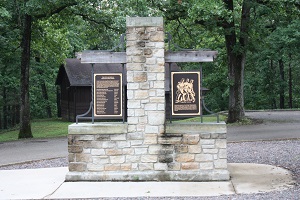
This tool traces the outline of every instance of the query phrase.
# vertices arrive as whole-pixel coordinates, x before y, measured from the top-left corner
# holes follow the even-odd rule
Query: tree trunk
[[[32,138],[33,136],[31,131],[30,114],[29,90],[29,78],[30,58],[31,32],[32,20],[32,16],[25,14],[24,24],[24,28],[22,37],[22,41],[21,48],[22,46],[21,63],[21,94],[20,115],[20,123],[19,138]]]
[[[270,89],[269,93],[270,91],[269,95],[272,97],[270,97],[271,107],[273,109],[277,109],[276,98],[275,100],[274,93],[275,92],[274,85],[275,83],[274,78],[274,74],[270,74],[273,72],[275,72],[274,66],[273,64],[273,60],[270,60],[270,73],[269,71],[270,77]]]
[[[52,114],[51,107],[49,103],[49,101],[46,85],[44,80],[43,80],[41,85],[42,93],[44,99],[46,103],[46,110],[48,118],[52,118]]]
[[[280,81],[280,89],[279,93],[280,97],[280,109],[284,109],[285,106],[283,105],[285,104],[284,99],[285,88],[284,86],[285,82],[283,81],[285,81],[284,74],[284,64],[282,59],[279,60],[279,65]]]
[[[293,108],[293,90],[292,75],[292,68],[291,63],[292,57],[290,53],[289,55],[289,62],[290,60],[289,65],[289,108]]]
[[[244,81],[244,69],[246,57],[246,48],[248,41],[248,37],[250,14],[250,5],[249,0],[244,0],[243,2],[242,11],[240,31],[240,35],[237,42],[237,34],[235,28],[235,22],[233,21],[224,23],[223,27],[225,32],[225,40],[227,52],[228,66],[228,77],[230,82],[229,91],[229,105],[228,118],[227,122],[232,123],[241,120],[245,116],[244,103],[244,93],[243,89]],[[228,10],[234,13],[234,7],[233,0],[223,0]],[[239,49],[237,52],[237,47]]]
[[[8,127],[8,123],[6,122],[8,122],[7,118],[8,114],[7,109],[7,97],[6,88],[4,85],[3,90],[3,129],[7,129]]]

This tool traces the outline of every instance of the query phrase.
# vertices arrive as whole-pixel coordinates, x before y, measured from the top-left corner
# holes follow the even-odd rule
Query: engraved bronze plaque
[[[106,118],[104,117],[113,118],[122,118],[122,73],[112,73],[108,74],[94,74],[94,115],[95,117],[99,117]]]
[[[200,115],[201,111],[200,87],[200,72],[171,72],[171,81],[172,103],[172,116],[195,116]]]

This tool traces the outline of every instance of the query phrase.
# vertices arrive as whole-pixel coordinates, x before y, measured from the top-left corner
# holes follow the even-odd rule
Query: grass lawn
[[[42,119],[40,120],[33,120],[31,125],[32,127],[33,138],[52,138],[64,136],[67,136],[68,132],[68,126],[73,122],[65,122],[60,119]],[[0,131],[0,142],[2,142],[18,140],[18,135],[19,131],[17,126],[15,129]],[[210,122],[216,122],[217,120],[216,116],[204,116],[203,118],[203,122],[209,123]],[[180,119],[180,120],[180,121],[187,122],[199,122],[201,121],[200,117],[193,117],[195,118]],[[224,121],[226,117],[223,115],[219,115],[219,117],[220,121]],[[174,119],[172,120],[174,121],[178,121],[179,119]]]
[[[70,123],[72,122],[65,122],[60,119],[43,119],[41,120],[33,120],[31,124],[32,128],[32,133],[34,138],[52,138],[56,137],[65,136],[68,134],[68,125],[72,124]],[[0,134],[0,142],[18,140],[18,135],[19,131],[17,127],[15,129],[11,130],[1,131]]]
[[[217,122],[217,117],[214,115],[204,115],[203,118],[203,123],[206,123]],[[194,118],[180,119],[174,119],[174,121],[190,122],[201,122],[201,118],[199,117],[192,117]],[[219,115],[219,122],[225,121],[226,120],[226,116],[224,115]]]

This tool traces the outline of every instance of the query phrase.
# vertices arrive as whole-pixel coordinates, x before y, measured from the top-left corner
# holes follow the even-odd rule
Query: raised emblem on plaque
[[[172,102],[172,115],[175,116],[195,116],[200,115],[201,111],[200,87],[200,72],[171,72],[171,80]]]
[[[101,117],[106,118],[104,117],[113,118],[122,118],[122,83],[122,73],[111,73],[109,74],[94,74],[94,116],[97,117]]]

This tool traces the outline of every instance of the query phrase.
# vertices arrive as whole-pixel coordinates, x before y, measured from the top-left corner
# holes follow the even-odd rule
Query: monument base
[[[229,180],[229,174],[227,170],[202,170],[200,171],[190,172],[180,171],[182,172],[170,171],[149,171],[123,172],[119,171],[113,172],[69,172],[66,176],[66,181],[196,181],[194,182],[203,181],[212,181]]]
[[[174,122],[170,124],[166,124],[166,133],[162,134],[140,133],[127,133],[128,125],[121,123],[99,123],[91,124],[87,123],[77,124],[73,124],[69,126],[68,146],[69,154],[69,172],[66,176],[66,181],[222,181],[229,180],[229,173],[227,169],[227,158],[226,125],[224,122],[220,123],[192,123]]]

